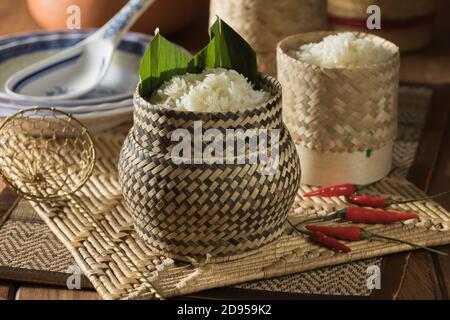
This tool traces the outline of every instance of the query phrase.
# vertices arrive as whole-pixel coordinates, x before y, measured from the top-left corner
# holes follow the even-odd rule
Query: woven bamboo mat
[[[67,272],[68,267],[75,264],[74,259],[54,234],[53,234],[27,201],[21,201],[10,215],[0,229],[0,266],[4,267],[37,271],[60,272]]]
[[[117,243],[166,297],[244,281],[286,274],[407,249],[403,247],[377,242],[370,243],[363,253],[364,243],[354,243],[352,255],[334,254],[316,247],[300,236],[287,234],[282,239],[247,258],[233,262],[200,266],[177,263],[154,254],[135,234],[131,227],[131,220],[121,201],[116,174],[115,163],[118,149],[124,137],[124,132],[96,136],[96,144],[100,155],[95,174],[87,186],[82,191],[83,200],[96,214],[97,218],[109,231]],[[99,292],[105,298],[127,298],[147,295],[140,279],[128,269],[121,259],[106,250],[103,241],[74,209],[62,204],[55,206],[36,205],[39,214],[47,223],[56,235],[67,247]],[[366,269],[368,265],[379,264],[380,259],[376,258],[264,281],[255,281],[239,286],[250,289],[311,293],[364,295],[371,292],[366,288]],[[396,147],[396,163],[399,168],[396,174],[373,187],[369,191],[406,196],[419,195],[419,191],[404,180],[399,174],[406,172],[414,156],[419,130],[431,95],[428,91],[402,87],[402,95],[408,108],[400,108],[403,129]],[[448,213],[431,201],[411,207],[424,218],[415,227],[408,225],[386,228],[386,234],[437,244],[448,242]],[[342,204],[341,200],[320,202],[304,201],[299,196],[290,217],[294,220],[304,215],[318,212],[323,214]],[[53,253],[48,258],[65,255],[47,245]],[[43,266],[30,265],[34,268]],[[0,234],[2,240],[7,238]]]

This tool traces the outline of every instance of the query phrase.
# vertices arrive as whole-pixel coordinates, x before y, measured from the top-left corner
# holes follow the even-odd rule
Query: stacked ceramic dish
[[[102,131],[132,119],[132,96],[138,80],[138,72],[141,59],[150,40],[150,36],[136,33],[127,33],[124,37],[117,50],[107,74],[95,90],[84,96],[73,100],[53,101],[7,95],[4,88],[5,83],[10,76],[22,68],[52,55],[61,50],[72,46],[89,36],[93,31],[78,31],[50,32],[43,32],[29,33],[0,38],[0,119],[12,115],[21,109],[36,106],[50,106],[72,114],[82,121],[93,131]],[[24,85],[30,81],[39,81],[40,74],[34,74],[18,85]],[[48,91],[49,96],[55,93]]]

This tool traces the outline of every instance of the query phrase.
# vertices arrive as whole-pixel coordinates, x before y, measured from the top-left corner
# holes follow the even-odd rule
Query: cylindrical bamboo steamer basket
[[[313,31],[328,30],[326,0],[285,0],[281,1],[265,0],[211,0],[210,9],[210,23],[212,24],[215,20],[216,15],[220,17],[229,24],[243,37],[247,40],[257,53],[260,67],[263,71],[273,76],[276,74],[276,44],[285,37],[296,33]]]
[[[432,33],[432,25],[436,4],[435,0],[410,0],[406,1],[390,0],[328,0],[328,11],[331,28],[337,31],[360,31],[372,33],[384,38],[394,43],[399,46],[402,52],[417,50],[425,46],[430,42]],[[366,22],[369,15],[366,8],[371,5],[376,5],[380,7],[381,13],[381,30],[371,30],[367,29]]]
[[[282,235],[288,211],[293,203],[300,181],[300,164],[295,146],[288,131],[282,122],[281,99],[281,87],[275,79],[263,76],[260,85],[274,95],[266,104],[249,111],[232,113],[184,112],[162,106],[152,105],[142,98],[137,90],[135,98],[135,124],[122,148],[119,164],[119,177],[125,200],[132,215],[136,231],[157,252],[184,261],[211,259],[215,261],[226,261],[244,256],[275,240]],[[214,128],[224,133],[228,129],[272,128],[280,130],[279,155],[278,169],[270,174],[265,174],[266,163],[207,164],[177,164],[172,161],[171,153],[174,143],[169,138],[175,129],[185,129],[192,133],[195,121],[202,121],[203,130]]]
[[[359,184],[366,184],[374,182],[382,178],[390,171],[392,162],[392,150],[397,128],[397,114],[399,71],[399,57],[398,48],[393,44],[379,37],[363,33],[356,33],[357,37],[372,39],[394,54],[388,61],[370,66],[364,66],[348,69],[330,68],[326,69],[303,62],[295,58],[295,53],[301,45],[320,41],[333,32],[314,32],[291,36],[285,39],[278,45],[278,77],[283,89],[283,112],[284,120],[296,143],[300,158],[302,171],[302,183],[320,186],[348,182]]]

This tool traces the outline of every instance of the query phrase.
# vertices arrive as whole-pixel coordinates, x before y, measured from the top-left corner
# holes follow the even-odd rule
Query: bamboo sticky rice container
[[[397,0],[328,0],[328,11],[330,23],[333,30],[341,31],[345,30],[369,32],[389,40],[399,46],[401,51],[412,51],[423,47],[427,45],[431,39],[433,18],[436,6],[435,0],[407,0],[409,1]],[[369,16],[366,9],[371,5],[376,5],[380,8],[381,16],[381,30],[369,30],[366,23]]]
[[[327,19],[326,0],[285,0],[281,1],[267,0],[211,0],[210,15],[210,24],[214,22],[216,15],[232,26],[241,36],[247,40],[257,53],[260,67],[263,71],[274,76],[276,73],[276,44],[285,37],[296,33],[323,30],[327,30],[328,24]]]
[[[399,57],[398,48],[393,44],[379,37],[357,32],[357,37],[370,38],[379,43],[386,49],[395,53],[390,59],[382,63],[348,69],[330,68],[326,69],[303,62],[295,58],[295,53],[303,44],[320,42],[324,37],[334,33],[328,32],[313,32],[291,36],[285,39],[278,45],[278,77],[283,89],[283,110],[284,120],[297,144],[300,157],[302,173],[302,183],[313,185],[325,185],[348,182],[359,184],[371,183],[384,177],[391,170],[393,143],[396,135],[397,123],[397,107],[399,72]]]
[[[231,260],[247,254],[279,238],[283,232],[288,211],[292,205],[300,183],[300,165],[295,146],[288,131],[282,121],[281,96],[281,86],[273,77],[261,76],[261,88],[272,93],[272,98],[265,104],[247,111],[222,113],[181,111],[168,107],[150,104],[136,91],[134,102],[134,126],[123,146],[119,162],[119,174],[122,190],[128,207],[133,216],[134,227],[141,237],[159,253],[184,261],[211,259],[215,261]],[[173,130],[181,129],[193,132],[197,121],[202,121],[204,129],[214,129],[224,133],[230,129],[280,129],[278,150],[279,158],[278,169],[271,174],[263,173],[268,164],[260,163],[211,163],[175,163],[171,157],[171,152],[175,143],[170,140]]]

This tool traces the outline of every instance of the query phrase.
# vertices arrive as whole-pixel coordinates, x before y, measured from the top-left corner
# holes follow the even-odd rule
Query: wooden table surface
[[[417,185],[428,193],[432,194],[450,189],[450,42],[448,35],[450,31],[450,0],[440,0],[440,9],[437,14],[432,44],[422,51],[401,55],[401,81],[438,85],[433,101],[433,112],[429,115],[418,153],[409,178]],[[390,255],[383,260],[382,283],[383,290],[373,292],[372,299],[450,299],[450,259],[446,257],[438,257],[421,250],[408,253]],[[92,291],[72,291],[17,282],[4,282],[0,282],[0,299],[16,299],[20,300],[37,299],[98,299],[98,295]],[[0,35],[39,29],[28,13],[25,0],[1,0],[0,5]],[[193,26],[169,38],[191,50],[197,50],[207,42],[207,0],[197,0],[205,2],[204,10]],[[228,289],[216,289],[191,296],[194,298],[312,298],[307,296],[296,295],[257,293],[250,295],[244,291]],[[450,210],[450,197],[441,200],[440,203]],[[450,253],[450,246],[445,246],[440,249]],[[4,187],[0,181],[0,192]],[[4,210],[3,206],[0,202],[0,210]]]

